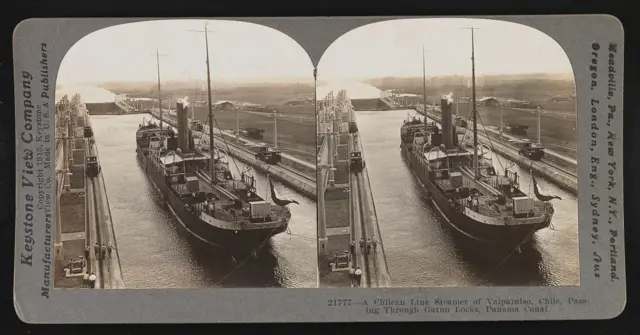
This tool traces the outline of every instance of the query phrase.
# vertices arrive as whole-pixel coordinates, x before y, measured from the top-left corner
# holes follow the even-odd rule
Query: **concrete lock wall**
[[[240,149],[231,143],[227,144],[231,155],[252,166],[259,171],[264,173],[268,173],[270,176],[286,185],[295,189],[311,199],[317,199],[317,193],[315,183],[310,184],[292,176],[277,166],[271,165],[256,159],[253,154]],[[226,150],[226,147],[221,149]]]
[[[552,168],[534,161],[532,165],[530,160],[520,155],[514,150],[498,142],[492,141],[493,148],[498,153],[506,157],[515,162],[522,167],[534,170],[535,171],[556,184],[561,187],[574,193],[577,193],[577,179],[571,178],[559,173]],[[482,142],[488,142],[484,138]]]

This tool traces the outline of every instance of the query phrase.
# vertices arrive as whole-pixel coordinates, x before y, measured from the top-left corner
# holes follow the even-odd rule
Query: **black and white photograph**
[[[19,319],[27,323],[205,323],[487,321],[594,319],[614,318],[624,311],[627,298],[624,222],[623,134],[624,28],[616,17],[605,15],[408,16],[175,18],[106,17],[34,18],[19,22],[13,34],[16,164],[16,188],[13,302]]]
[[[346,33],[331,44],[318,64],[318,81],[324,84],[318,88],[318,161],[324,177],[319,181],[318,230],[320,287],[447,287],[470,286],[578,286],[580,282],[578,239],[577,169],[577,121],[575,80],[569,58],[558,43],[541,31],[519,24],[495,20],[454,18],[425,18],[393,20],[365,25]]]
[[[304,50],[288,36],[271,28],[250,23],[219,20],[160,20],[117,25],[91,33],[72,46],[61,63],[56,84],[56,158],[59,216],[57,222],[55,288],[129,289],[134,288],[317,287],[316,239],[315,131],[313,66]]]

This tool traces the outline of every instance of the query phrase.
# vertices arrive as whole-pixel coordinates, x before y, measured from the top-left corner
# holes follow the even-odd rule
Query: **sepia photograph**
[[[393,20],[366,25],[347,32],[330,45],[318,64],[318,168],[322,175],[318,182],[318,254],[320,287],[454,287],[477,286],[580,286],[580,271],[578,241],[576,85],[570,60],[560,45],[545,33],[527,26],[498,20],[451,18]]]
[[[626,307],[623,171],[624,28],[615,16],[601,15],[572,15],[445,17],[409,16],[177,18],[32,18],[18,23],[13,34],[16,164],[16,188],[13,302],[19,319],[26,323],[171,323],[495,321],[616,318]]]
[[[316,130],[314,74],[312,63],[303,48],[288,36],[274,29],[251,23],[220,20],[159,20],[116,25],[90,33],[71,47],[61,63],[56,84],[56,158],[58,210],[56,246],[62,250],[55,264],[54,288],[132,289],[151,288],[282,287],[317,287],[316,226]]]

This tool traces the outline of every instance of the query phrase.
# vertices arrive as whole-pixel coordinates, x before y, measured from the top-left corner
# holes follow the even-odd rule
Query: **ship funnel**
[[[441,113],[442,117],[441,121],[442,129],[442,142],[446,147],[448,149],[454,148],[454,143],[453,138],[455,134],[455,131],[453,127],[452,112],[452,105],[453,99],[451,93],[447,95],[443,95],[441,99]]]
[[[190,130],[188,126],[188,121],[187,104],[181,101],[176,104],[177,111],[177,115],[178,141],[178,145],[182,152],[183,153],[190,153]]]

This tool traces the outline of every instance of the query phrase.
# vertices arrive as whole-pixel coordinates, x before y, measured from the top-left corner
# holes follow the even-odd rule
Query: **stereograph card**
[[[556,16],[272,18],[141,18],[31,19],[21,22],[14,30],[16,122],[16,241],[14,302],[18,317],[29,323],[133,323],[417,321],[474,320],[604,319],[618,316],[626,305],[623,194],[623,119],[624,37],[621,22],[608,15],[561,15]]]

